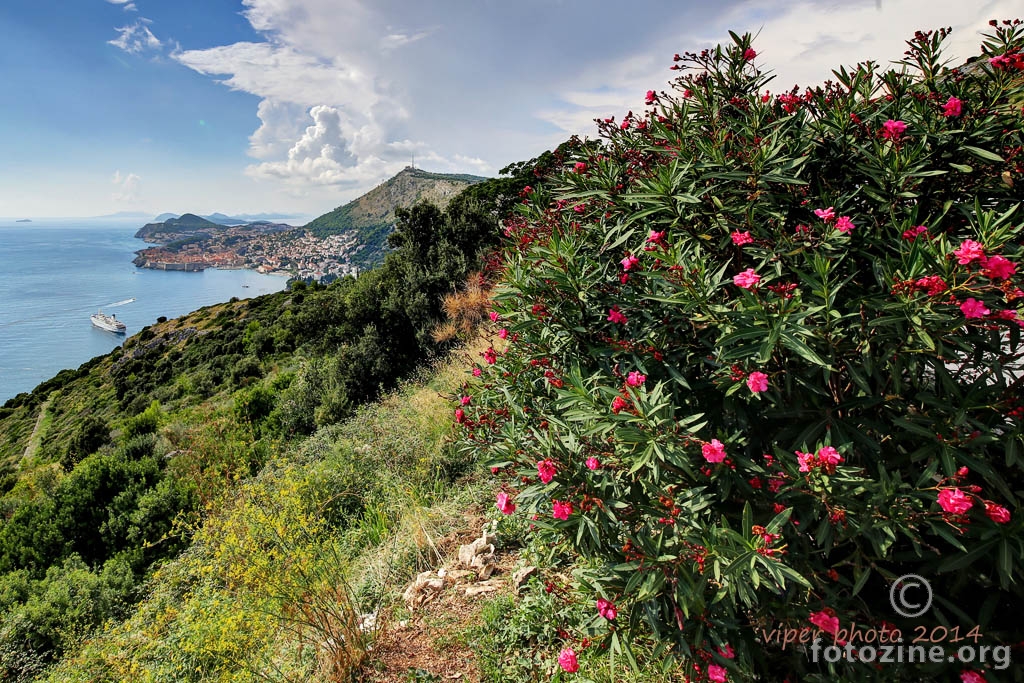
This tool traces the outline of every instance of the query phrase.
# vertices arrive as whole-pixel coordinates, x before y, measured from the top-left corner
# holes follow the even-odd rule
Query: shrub
[[[603,144],[583,146],[545,189],[530,190],[522,218],[509,222],[504,281],[498,288],[495,326],[509,330],[507,351],[487,350],[478,388],[455,416],[464,429],[461,447],[486,452],[488,464],[507,473],[503,511],[535,515],[543,543],[557,537],[596,567],[584,577],[593,597],[617,605],[614,619],[599,617],[567,642],[600,635],[610,650],[631,657],[631,638],[657,643],[655,654],[677,657],[696,680],[762,675],[768,680],[863,680],[883,674],[860,662],[811,663],[805,652],[757,642],[776,626],[824,626],[827,644],[838,626],[896,624],[906,638],[921,621],[900,620],[888,600],[892,579],[911,572],[929,580],[937,600],[927,618],[964,633],[977,625],[987,645],[1019,641],[1014,615],[999,606],[1022,604],[1024,555],[1019,495],[1024,483],[1021,423],[1021,273],[1022,81],[1024,31],[1013,21],[987,35],[980,59],[957,70],[940,66],[944,31],[916,34],[900,68],[883,72],[870,63],[839,70],[826,86],[769,96],[749,38],[677,58],[675,93],[648,93],[646,111],[602,123]],[[885,681],[934,675],[946,665],[885,667]]]

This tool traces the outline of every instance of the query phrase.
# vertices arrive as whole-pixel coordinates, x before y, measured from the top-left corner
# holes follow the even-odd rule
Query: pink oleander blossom
[[[600,468],[600,462],[597,457],[591,456],[586,459],[585,463],[586,467],[590,470],[596,470]]]
[[[847,216],[841,216],[836,219],[835,226],[838,231],[845,234],[851,232],[855,226],[851,219]]]
[[[994,255],[983,260],[983,267],[982,274],[990,279],[997,280],[1001,280],[1008,279],[1014,275],[1017,269],[1016,264],[1002,256],[998,255]]]
[[[973,298],[969,298],[960,305],[960,309],[967,319],[971,319],[984,318],[992,312],[982,302]]]
[[[808,620],[822,631],[834,635],[838,633],[840,623],[838,617],[832,615],[825,611],[819,611],[810,615]]]
[[[620,312],[617,305],[610,309],[607,317],[607,321],[617,324],[625,324],[628,322],[628,318]]]
[[[815,209],[814,212],[815,216],[827,223],[835,219],[834,207],[831,206],[825,209]]]
[[[979,672],[971,670],[966,670],[961,673],[960,678],[962,683],[987,683],[987,679]]]
[[[497,493],[496,502],[496,507],[505,515],[510,515],[515,511],[516,507],[511,498],[508,494],[504,492]]]
[[[968,239],[963,241],[959,247],[953,253],[958,259],[959,265],[966,265],[976,260],[984,262],[986,258],[983,245],[975,240]]]
[[[748,377],[746,383],[749,389],[754,393],[758,393],[766,391],[769,385],[768,381],[768,377],[765,373],[758,371],[753,371]]]
[[[734,245],[738,246],[742,246],[753,243],[754,240],[748,231],[740,232],[735,230],[731,235],[731,239]]]
[[[722,648],[718,648],[717,653],[721,656],[726,659],[735,659],[735,652],[732,647],[728,643]]]
[[[617,615],[617,610],[615,604],[605,599],[597,599],[597,611],[600,616],[610,621],[616,620]]]
[[[567,501],[552,500],[552,516],[556,519],[563,520],[563,521],[567,520],[574,510],[572,503]]]
[[[927,233],[928,228],[923,225],[913,227],[909,228],[902,233],[902,239],[909,241],[914,241],[921,235]]]
[[[712,664],[708,666],[707,672],[708,680],[714,683],[726,683],[728,679],[727,676],[727,669],[716,664]]]
[[[743,57],[745,61],[752,61],[757,56],[757,52],[752,48],[747,48],[744,52]]]
[[[461,405],[465,406],[470,404],[471,400],[471,396],[465,395],[467,396],[462,396],[460,400]]]
[[[639,266],[640,262],[639,258],[632,254],[627,256],[620,261],[624,271],[630,271]]]
[[[959,515],[963,514],[969,510],[973,505],[973,501],[958,488],[951,489],[943,489],[938,495],[937,499],[940,506],[947,513]]]
[[[579,669],[578,659],[575,652],[571,648],[566,648],[561,651],[558,657],[558,663],[562,670],[568,673],[576,673]]]
[[[1004,507],[995,504],[991,502],[985,502],[985,514],[993,521],[1000,524],[1005,524],[1009,522],[1011,518],[1010,512]]]
[[[834,472],[836,466],[845,460],[833,446],[825,446],[818,450],[816,454],[818,464],[829,472]]]
[[[626,382],[629,386],[634,387],[638,387],[643,385],[646,380],[646,376],[642,374],[638,371],[631,371],[627,377]]]
[[[478,367],[474,367],[472,370],[472,375],[475,377],[480,377],[482,373],[482,369]]]
[[[556,474],[556,465],[551,459],[545,459],[537,463],[538,476],[543,483],[550,483]]]
[[[492,310],[489,314],[490,320],[493,322],[497,322],[500,318],[500,314]]]
[[[620,396],[616,396],[612,402],[611,407],[613,414],[618,414],[622,410],[628,407],[628,402],[624,398]]]
[[[712,439],[711,443],[703,444],[702,447],[702,454],[706,461],[710,463],[721,463],[726,457],[726,452],[723,444],[717,439]]]
[[[954,96],[950,96],[949,98],[943,106],[943,116],[948,117],[957,117],[961,115],[962,111],[962,101]]]
[[[648,105],[654,104],[657,99],[657,94],[652,90],[648,90],[645,99],[645,103]]]
[[[734,284],[745,289],[751,289],[755,287],[762,278],[751,268],[749,268],[744,271],[736,275],[733,279]]]
[[[883,130],[881,136],[885,139],[896,141],[904,134],[907,128],[907,124],[904,121],[889,119],[882,126]]]

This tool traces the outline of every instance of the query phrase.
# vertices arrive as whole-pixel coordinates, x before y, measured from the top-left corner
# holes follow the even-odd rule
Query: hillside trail
[[[512,573],[518,553],[494,552],[493,569],[488,580],[482,581],[475,577],[460,577],[471,572],[460,569],[457,557],[459,548],[478,539],[485,520],[477,511],[467,511],[464,515],[465,524],[439,541],[438,548],[446,559],[437,569],[444,569],[444,588],[439,591],[424,591],[415,605],[399,608],[375,642],[370,663],[365,667],[363,680],[375,683],[442,682],[477,683],[483,680],[474,649],[475,632],[482,625],[481,612],[484,602],[500,595],[513,592]]]
[[[41,404],[39,414],[33,429],[26,444],[22,459],[25,461],[33,455],[40,445],[37,439],[48,410],[53,398],[51,395]]]

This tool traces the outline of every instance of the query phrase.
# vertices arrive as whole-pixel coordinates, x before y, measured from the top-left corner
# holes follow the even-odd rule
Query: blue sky
[[[62,0],[2,0],[0,10],[0,217],[83,216],[125,211],[284,212],[315,215],[344,203],[400,170],[415,153],[418,165],[434,171],[492,174],[509,162],[529,158],[574,134],[593,134],[592,120],[642,106],[644,91],[666,86],[673,53],[710,46],[728,37],[727,29],[758,31],[759,62],[779,74],[780,85],[821,82],[832,67],[869,58],[884,62],[898,58],[913,30],[954,26],[953,54],[972,55],[988,19],[1013,17],[1019,0],[723,0],[714,3],[682,0],[518,0]]]

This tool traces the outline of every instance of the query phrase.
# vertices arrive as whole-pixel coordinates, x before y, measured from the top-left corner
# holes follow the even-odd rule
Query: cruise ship
[[[119,334],[126,334],[126,325],[122,322],[116,319],[116,315],[104,315],[101,310],[91,316],[91,320],[93,325],[102,329]]]

